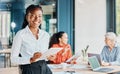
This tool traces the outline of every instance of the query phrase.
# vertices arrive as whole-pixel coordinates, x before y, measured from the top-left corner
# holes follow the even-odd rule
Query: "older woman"
[[[111,32],[109,32],[105,34],[105,41],[106,45],[104,46],[102,51],[101,54],[102,59],[103,63],[103,65],[120,65],[120,47],[116,42],[116,37],[115,33]]]

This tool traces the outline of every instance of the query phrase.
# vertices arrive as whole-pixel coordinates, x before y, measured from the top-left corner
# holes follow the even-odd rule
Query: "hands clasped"
[[[102,61],[102,65],[105,66],[110,66],[111,64],[107,62]]]

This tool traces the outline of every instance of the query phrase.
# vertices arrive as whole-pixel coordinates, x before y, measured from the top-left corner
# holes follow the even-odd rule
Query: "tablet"
[[[61,50],[64,48],[51,48],[49,49],[45,52],[44,52],[40,58],[36,60],[42,60],[47,58],[48,56],[56,54]]]

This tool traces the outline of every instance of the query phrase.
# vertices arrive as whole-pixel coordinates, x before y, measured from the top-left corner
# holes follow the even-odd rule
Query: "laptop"
[[[100,64],[101,66],[102,64],[102,62],[100,54],[92,53],[88,53],[88,57],[96,56]]]
[[[100,64],[96,56],[91,56],[93,57],[88,57],[88,60],[91,67],[93,71],[100,72],[108,72],[113,70],[113,68],[105,68],[104,66],[104,68],[100,66]]]

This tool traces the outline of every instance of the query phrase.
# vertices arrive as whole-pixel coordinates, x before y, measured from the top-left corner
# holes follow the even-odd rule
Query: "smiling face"
[[[62,45],[63,44],[67,44],[68,40],[68,36],[65,32],[60,39],[59,37],[59,40]]]
[[[109,45],[113,42],[108,38],[106,36],[105,41],[106,45],[111,46]]]
[[[28,22],[30,27],[34,27],[35,28],[39,27],[39,26],[42,22],[42,12],[39,8],[35,8],[35,9],[31,11],[27,14],[26,18]]]
[[[115,45],[115,41],[111,39],[106,37],[105,40],[106,45],[110,48],[111,51]]]

